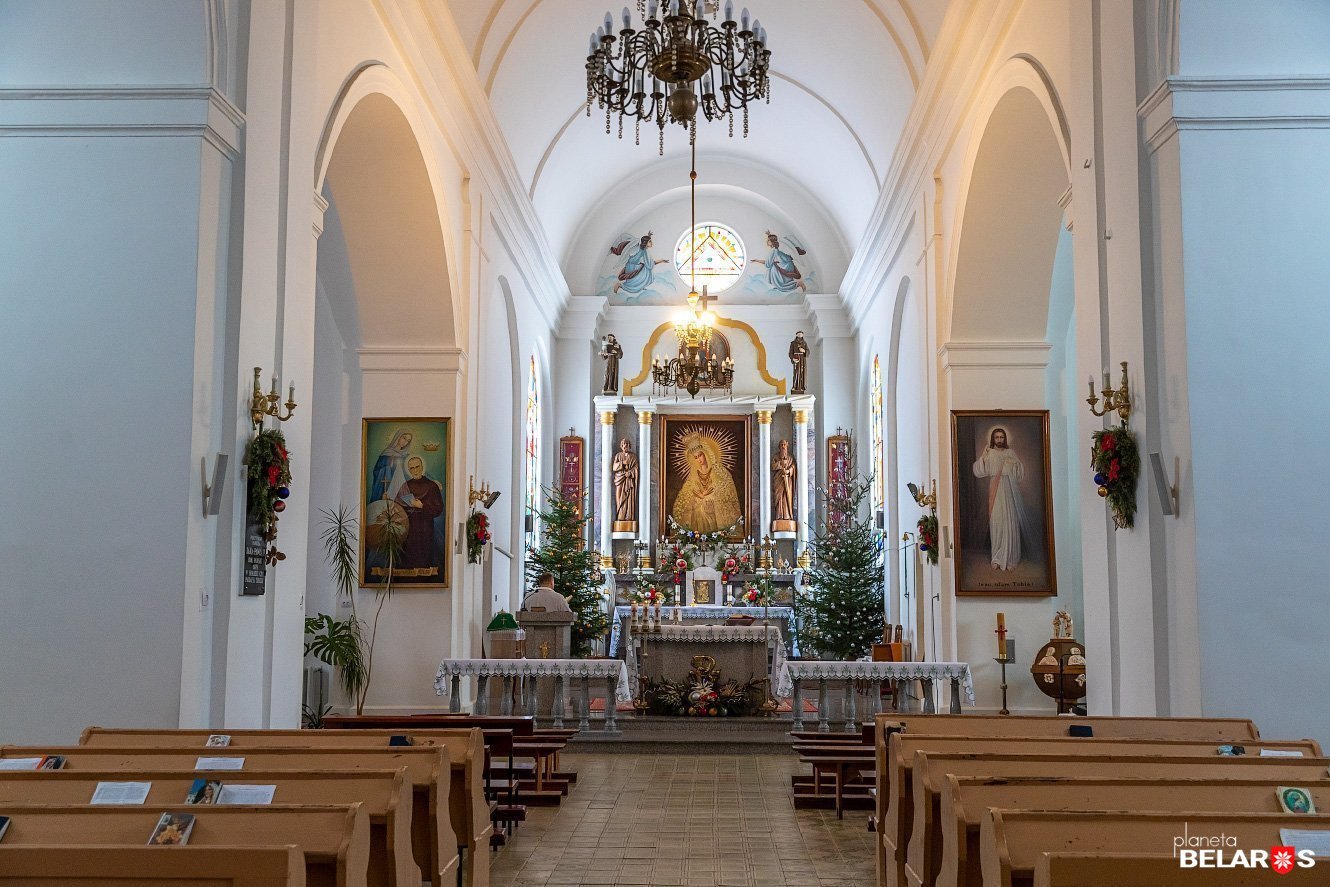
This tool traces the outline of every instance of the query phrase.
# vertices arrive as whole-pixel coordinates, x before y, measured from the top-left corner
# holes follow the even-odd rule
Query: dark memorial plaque
[[[259,526],[247,510],[245,529],[244,562],[241,596],[259,596],[265,594],[266,584],[267,547]]]

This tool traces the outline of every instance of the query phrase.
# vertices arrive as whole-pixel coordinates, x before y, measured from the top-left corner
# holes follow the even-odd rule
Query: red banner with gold
[[[559,446],[559,489],[562,497],[577,502],[577,514],[579,518],[584,517],[584,460],[585,442],[582,437],[571,435],[560,437]]]

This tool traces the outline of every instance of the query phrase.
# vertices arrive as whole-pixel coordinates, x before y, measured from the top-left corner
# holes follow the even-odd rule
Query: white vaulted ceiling
[[[767,29],[772,53],[772,100],[751,110],[749,138],[729,138],[724,121],[698,124],[699,182],[708,182],[708,157],[717,165],[749,162],[815,200],[840,243],[825,245],[847,254],[856,246],[875,203],[948,2],[942,0],[735,0],[736,9],[746,4]],[[604,113],[585,116],[585,54],[588,37],[606,13],[605,0],[448,0],[546,234],[570,281],[580,275],[569,267],[580,233],[604,227],[590,224],[601,206],[643,205],[657,197],[654,183],[625,200],[622,192],[658,180],[649,173],[664,164],[657,151],[658,130],[644,127],[637,147],[629,124],[622,139],[606,134]],[[688,150],[684,131],[671,125],[666,131],[666,159],[677,169]],[[609,10],[617,20],[625,0],[618,0]],[[628,2],[637,24],[636,0]]]

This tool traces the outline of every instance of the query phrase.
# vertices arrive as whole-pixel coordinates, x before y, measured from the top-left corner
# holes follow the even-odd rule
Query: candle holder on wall
[[[1095,392],[1093,375],[1089,380],[1089,395],[1086,400],[1093,415],[1097,417],[1102,417],[1116,411],[1124,426],[1127,422],[1132,411],[1131,407],[1127,368],[1129,362],[1121,361],[1122,374],[1119,386],[1116,390],[1110,387],[1108,373],[1104,372],[1102,391],[1104,405],[1103,409],[1096,409],[1099,399]]]
[[[290,385],[286,404],[286,414],[282,414],[279,404],[278,382],[275,375],[272,380],[272,387],[270,393],[264,394],[261,387],[260,380],[262,371],[260,367],[255,367],[250,409],[251,409],[251,422],[255,429],[260,428],[265,418],[270,416],[281,422],[289,420],[297,406],[294,400],[294,384]]]

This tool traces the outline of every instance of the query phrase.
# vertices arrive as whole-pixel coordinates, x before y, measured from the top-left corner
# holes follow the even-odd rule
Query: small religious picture
[[[748,417],[702,416],[667,416],[662,416],[661,523],[671,533],[722,533],[729,541],[739,541],[749,534],[748,507],[750,496],[750,430]]]
[[[1300,787],[1278,786],[1277,791],[1277,798],[1282,811],[1290,814],[1313,814],[1317,812],[1311,793],[1307,788]]]
[[[448,538],[448,502],[450,447],[450,420],[446,418],[364,419],[362,429],[361,585],[375,587],[387,584],[390,545],[399,549],[393,561],[392,580],[395,587],[448,588],[449,551]]]
[[[161,846],[172,845],[183,845],[187,844],[195,819],[193,815],[185,813],[174,813],[168,812],[162,814],[157,824],[149,838],[148,844]]]
[[[1056,585],[1049,443],[1049,413],[1045,410],[1024,411],[952,411],[952,433],[956,583],[958,595],[1056,595]]]
[[[693,605],[707,605],[718,603],[715,597],[715,579],[695,579],[693,582]]]

